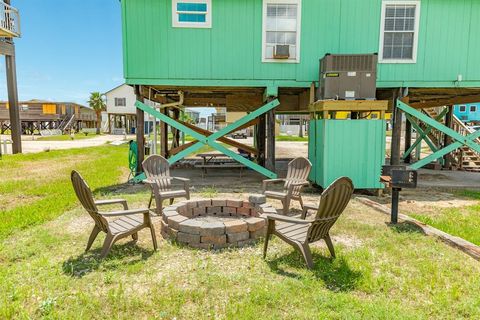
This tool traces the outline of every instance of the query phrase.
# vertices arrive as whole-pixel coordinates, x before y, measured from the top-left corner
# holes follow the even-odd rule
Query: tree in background
[[[90,107],[96,112],[97,120],[97,127],[96,134],[100,134],[101,124],[102,121],[101,114],[102,111],[106,110],[106,105],[104,95],[103,95],[99,92],[92,92],[90,95],[89,101],[88,102]]]

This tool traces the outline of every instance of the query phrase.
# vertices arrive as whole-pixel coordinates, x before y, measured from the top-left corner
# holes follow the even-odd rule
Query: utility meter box
[[[319,87],[317,93],[317,98],[321,100],[327,100],[331,99],[338,100],[372,100],[376,99],[376,85],[378,54],[348,55],[327,54],[320,61],[320,66]]]

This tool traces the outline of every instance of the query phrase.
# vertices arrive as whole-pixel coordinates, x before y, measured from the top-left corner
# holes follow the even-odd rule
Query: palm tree
[[[100,134],[101,122],[101,112],[105,110],[106,109],[106,105],[104,97],[100,92],[93,92],[90,94],[90,98],[88,102],[90,107],[96,112],[97,120],[97,127],[96,134]]]

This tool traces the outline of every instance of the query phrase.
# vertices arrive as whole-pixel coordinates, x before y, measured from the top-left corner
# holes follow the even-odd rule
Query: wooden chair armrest
[[[306,219],[306,215],[309,209],[310,210],[318,210],[319,205],[309,204],[304,204],[303,207],[301,218],[302,219]]]
[[[173,177],[161,177],[157,178],[148,178],[141,181],[147,184],[152,184],[157,182],[155,181],[167,180],[171,180],[176,179]]]
[[[279,178],[277,179],[267,179],[262,181],[262,186],[263,192],[265,192],[268,185],[271,184],[283,182],[286,180],[284,179]]]
[[[190,179],[181,177],[172,177],[172,179],[184,182],[190,182]]]
[[[95,205],[99,206],[104,205],[118,204],[116,203],[123,204],[124,210],[128,210],[128,205],[126,200],[122,199],[107,199],[103,200],[99,200],[95,201]]]
[[[297,181],[299,182],[293,182],[289,184],[292,186],[305,186],[311,184],[307,181]]]
[[[139,209],[134,209],[118,211],[106,212],[99,212],[99,214],[105,217],[125,216],[137,214],[143,214],[150,213],[150,209],[146,208],[141,208]]]
[[[279,215],[277,214],[266,214],[267,219],[270,220],[285,222],[301,224],[309,224],[312,222],[310,221],[309,221],[297,218]]]

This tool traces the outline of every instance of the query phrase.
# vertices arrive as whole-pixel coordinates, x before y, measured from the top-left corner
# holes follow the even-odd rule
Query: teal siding
[[[369,189],[384,188],[380,182],[381,168],[384,163],[385,153],[385,120],[311,120],[309,130],[309,158],[314,168],[310,175],[311,181],[325,188],[340,176],[347,176],[352,179],[356,189]]]
[[[216,85],[263,86],[275,84],[279,86],[307,86],[313,81],[318,81],[319,60],[326,53],[372,53],[379,51],[381,0],[303,0],[300,60],[299,64],[275,63],[262,63],[262,0],[212,0],[212,29],[172,28],[171,0],[122,0],[124,31],[124,72],[128,83],[184,85]],[[480,66],[477,61],[480,54],[480,0],[422,0],[417,64],[379,64],[378,87],[394,87],[398,86],[429,87],[480,86]],[[463,76],[464,82],[456,83],[458,73]]]

